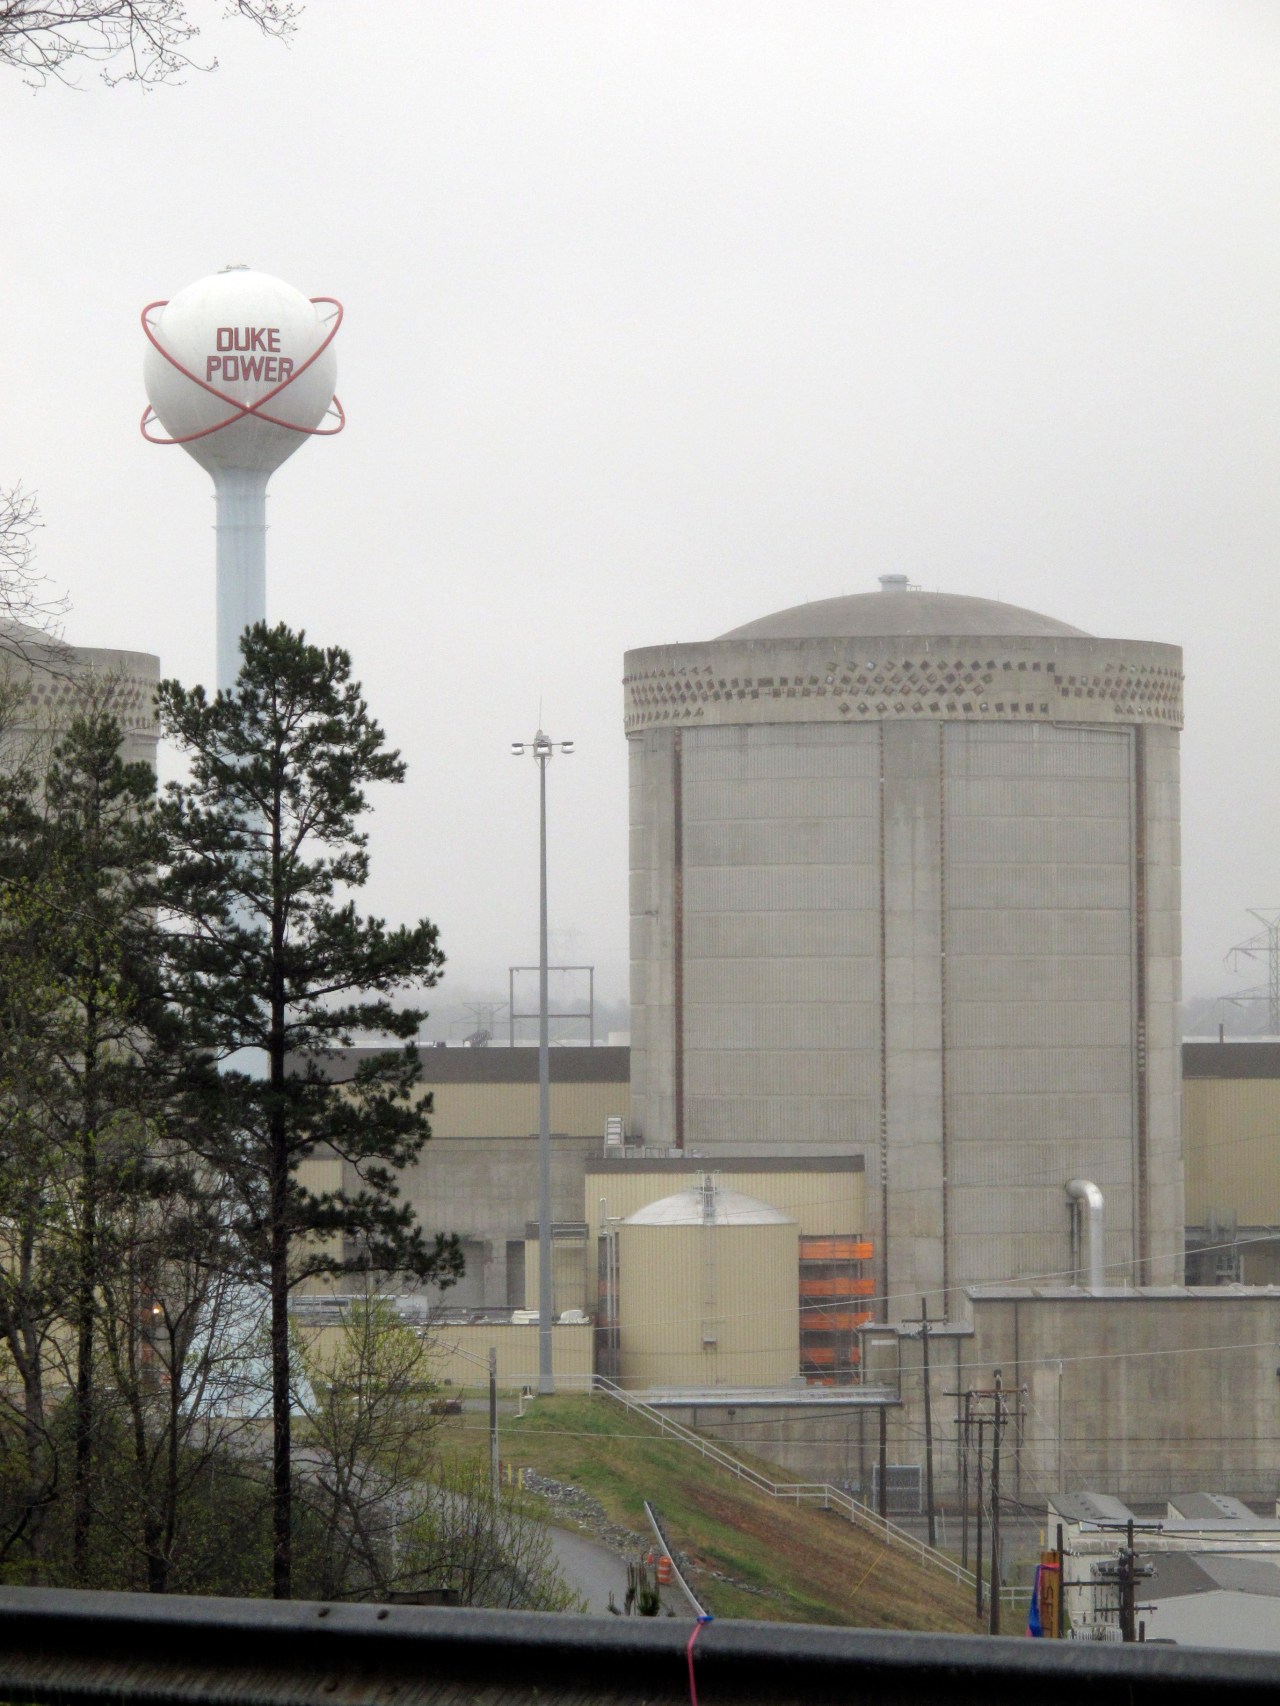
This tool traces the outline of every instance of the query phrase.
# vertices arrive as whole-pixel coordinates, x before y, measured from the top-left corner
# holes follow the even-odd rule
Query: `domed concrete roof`
[[[704,1197],[701,1189],[691,1187],[646,1205],[623,1221],[628,1225],[666,1225],[675,1226],[704,1224]],[[714,1192],[714,1225],[731,1225],[795,1224],[792,1218],[766,1202],[735,1191],[717,1188]]]
[[[1084,631],[1030,610],[995,600],[909,588],[905,576],[884,576],[881,591],[821,600],[788,608],[746,624],[719,636],[722,640],[741,640],[951,636],[1020,637],[1088,637]]]

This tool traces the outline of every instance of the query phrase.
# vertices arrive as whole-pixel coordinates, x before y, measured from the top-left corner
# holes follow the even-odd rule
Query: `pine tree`
[[[435,928],[427,919],[400,929],[358,914],[348,895],[368,878],[367,836],[360,826],[370,784],[402,782],[406,767],[371,716],[344,650],[314,647],[301,633],[259,625],[245,633],[237,688],[213,699],[169,681],[158,692],[162,726],[189,762],[190,781],[172,787],[161,813],[171,849],[162,892],[171,920],[173,990],[180,1007],[224,1065],[215,1084],[206,1086],[202,1144],[234,1198],[228,1209],[249,1276],[269,1292],[273,1434],[273,1593],[290,1597],[292,1569],[289,1295],[299,1281],[317,1274],[357,1270],[406,1273],[446,1283],[461,1271],[461,1250],[452,1236],[425,1237],[408,1206],[398,1201],[394,1170],[412,1164],[429,1134],[427,1101],[412,1099],[420,1064],[415,1046],[376,1052],[345,1073],[333,1057],[359,1031],[411,1039],[425,1014],[394,1002],[398,991],[433,986],[443,962]],[[356,1187],[316,1196],[302,1187],[297,1168],[316,1153],[341,1156]]]

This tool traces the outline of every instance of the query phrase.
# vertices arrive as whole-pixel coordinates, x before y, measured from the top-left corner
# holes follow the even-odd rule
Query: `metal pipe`
[[[1093,1182],[1080,1178],[1074,1178],[1065,1185],[1066,1194],[1073,1204],[1073,1214],[1087,1221],[1088,1233],[1088,1291],[1099,1292],[1105,1288],[1106,1276],[1103,1235],[1104,1229],[1104,1200],[1101,1190]]]

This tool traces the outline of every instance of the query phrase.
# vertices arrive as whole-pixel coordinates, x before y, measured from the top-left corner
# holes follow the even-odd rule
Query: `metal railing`
[[[689,1619],[597,1618],[523,1612],[242,1600],[0,1587],[0,1700],[44,1706],[311,1706],[456,1706],[459,1701],[525,1706],[673,1706],[690,1701]],[[1093,1706],[1204,1706],[1204,1701],[1273,1706],[1280,1667],[1275,1654],[873,1631],[718,1619],[701,1629],[692,1659],[699,1699],[708,1705],[845,1706],[852,1699],[874,1699],[886,1706],[1078,1706],[1083,1697]]]
[[[797,1504],[815,1504],[824,1509],[837,1511],[855,1525],[888,1543],[911,1552],[919,1561],[943,1572],[960,1585],[974,1592],[977,1583],[974,1574],[954,1559],[932,1547],[839,1488],[820,1482],[793,1483],[775,1482],[744,1463],[719,1446],[631,1394],[606,1377],[596,1375],[593,1390],[613,1400],[657,1427],[659,1431],[773,1498]]]
[[[706,1619],[708,1615],[704,1607],[694,1594],[672,1553],[672,1549],[662,1528],[657,1514],[649,1501],[645,1499],[644,1506],[646,1517],[650,1524],[661,1552],[666,1558],[676,1582],[689,1604],[695,1616],[700,1619]]]

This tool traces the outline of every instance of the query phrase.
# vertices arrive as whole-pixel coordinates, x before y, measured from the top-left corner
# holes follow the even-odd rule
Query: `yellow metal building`
[[[536,1324],[440,1324],[427,1329],[430,1379],[441,1388],[441,1396],[450,1396],[450,1389],[484,1393],[488,1383],[488,1358],[490,1349],[496,1350],[497,1386],[505,1392],[537,1387],[539,1368],[539,1344]],[[589,1325],[558,1325],[553,1326],[553,1365],[557,1382],[570,1390],[585,1390],[590,1386],[593,1359],[592,1330]],[[321,1366],[344,1356],[349,1343],[339,1324],[303,1315],[297,1329]]]
[[[1182,1124],[1186,1184],[1188,1280],[1199,1285],[1235,1281],[1253,1285],[1280,1284],[1280,1043],[1243,1041],[1183,1045]]]
[[[398,1187],[429,1235],[437,1230],[457,1233],[465,1256],[466,1274],[438,1300],[455,1310],[525,1307],[525,1239],[538,1210],[538,1064],[536,1048],[422,1048],[422,1077],[415,1096],[430,1099],[432,1136],[415,1165],[400,1172]],[[551,1050],[550,1101],[553,1214],[559,1244],[562,1230],[571,1229],[576,1239],[577,1273],[583,1275],[582,1180],[588,1161],[602,1150],[606,1122],[623,1114],[628,1094],[628,1051],[624,1046],[560,1047]],[[311,1189],[358,1188],[352,1171],[335,1156],[308,1162],[301,1181]],[[322,1067],[336,1077],[350,1077],[368,1049],[337,1051]],[[570,1282],[564,1307],[583,1307],[587,1286],[585,1277]],[[343,1289],[318,1281],[309,1291]]]

